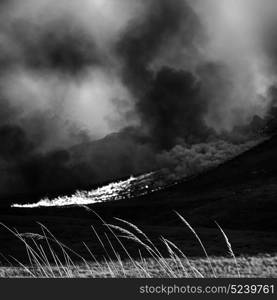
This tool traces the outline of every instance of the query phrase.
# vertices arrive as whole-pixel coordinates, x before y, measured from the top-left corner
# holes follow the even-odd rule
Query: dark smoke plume
[[[273,12],[276,5],[264,10],[259,0],[234,0],[236,5],[228,0],[151,0],[147,1],[123,0],[82,0],[78,1],[68,0],[8,0],[0,2],[0,134],[0,168],[1,172],[0,195],[31,193],[44,195],[91,187],[104,182],[163,168],[173,178],[188,176],[223,162],[253,145],[252,140],[267,132],[273,132],[275,116],[276,80],[276,46],[271,38],[277,25]],[[261,12],[261,20],[255,20],[256,11]]]

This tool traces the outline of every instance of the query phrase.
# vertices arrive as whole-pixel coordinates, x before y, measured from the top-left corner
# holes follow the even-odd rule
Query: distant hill
[[[100,204],[96,206],[98,211],[106,215],[118,215],[143,222],[155,223],[156,222],[167,224],[172,221],[173,210],[177,210],[195,224],[203,226],[214,226],[213,221],[217,220],[226,228],[265,230],[277,230],[277,135],[237,157],[214,169],[206,172],[192,179],[169,188],[140,198],[129,200],[125,200],[112,203]]]

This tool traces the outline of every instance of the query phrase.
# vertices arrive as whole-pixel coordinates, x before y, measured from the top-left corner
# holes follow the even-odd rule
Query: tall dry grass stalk
[[[93,213],[102,223],[108,231],[100,235],[92,225],[91,228],[98,242],[103,250],[103,256],[100,260],[84,242],[83,245],[87,252],[91,260],[86,259],[64,244],[59,241],[44,225],[39,223],[41,228],[42,234],[26,233],[20,233],[16,230],[12,229],[1,223],[5,228],[24,244],[28,260],[28,264],[24,264],[14,257],[10,257],[13,261],[13,265],[16,265],[24,271],[25,276],[37,278],[56,278],[97,277],[119,277],[123,278],[130,277],[142,278],[165,277],[169,278],[192,277],[201,278],[205,275],[193,265],[190,260],[176,244],[163,237],[160,240],[166,253],[164,254],[144,232],[135,225],[125,220],[115,218],[116,221],[123,225],[118,225],[106,223],[99,215],[88,207],[83,207],[88,211]],[[178,217],[189,229],[195,237],[203,251],[210,268],[210,277],[217,277],[215,269],[203,243],[199,236],[195,230],[184,217],[177,213]],[[240,276],[239,267],[229,239],[221,227],[216,223],[225,240],[229,252],[235,263],[237,270],[237,276]],[[125,240],[135,243],[138,249],[138,258],[133,257],[125,244]],[[124,253],[125,260],[122,259],[120,253]],[[74,262],[79,261],[78,265]],[[148,255],[142,255],[143,252]]]

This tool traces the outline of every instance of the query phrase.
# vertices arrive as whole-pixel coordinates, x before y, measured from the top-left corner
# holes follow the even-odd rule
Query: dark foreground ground
[[[275,255],[277,251],[277,136],[274,137],[253,149],[217,168],[188,181],[162,191],[143,197],[110,203],[97,204],[92,207],[105,221],[115,224],[119,224],[113,217],[121,218],[134,223],[142,229],[158,244],[161,235],[174,242],[189,256],[203,256],[203,253],[197,241],[191,232],[176,215],[174,211],[177,211],[186,218],[199,234],[206,246],[209,255],[216,256],[225,255],[227,251],[226,244],[220,232],[216,227],[214,221],[218,222],[225,231],[231,241],[235,255]],[[42,232],[39,223],[44,225],[60,240],[84,256],[88,253],[81,242],[85,242],[98,258],[104,253],[90,227],[94,226],[101,237],[105,238],[104,232],[108,232],[107,228],[102,223],[93,213],[79,207],[59,208],[21,209],[9,208],[8,202],[2,202],[0,221],[10,227],[15,228],[20,232]],[[0,252],[7,257],[13,256],[21,260],[26,259],[26,253],[22,244],[5,227],[0,227]],[[127,248],[132,250],[135,256],[138,252],[137,245],[130,241]],[[8,264],[6,259],[0,257],[0,262],[4,265]]]

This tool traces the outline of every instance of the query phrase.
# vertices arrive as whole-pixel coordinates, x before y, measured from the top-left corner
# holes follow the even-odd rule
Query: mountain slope
[[[277,245],[276,237],[277,227],[277,135],[230,161],[216,168],[187,181],[158,192],[141,197],[93,205],[91,208],[101,216],[105,221],[114,224],[114,216],[133,222],[158,241],[161,235],[182,245],[188,255],[194,256],[203,255],[195,238],[175,214],[174,209],[184,216],[197,231],[207,247],[209,254],[222,254],[226,249],[221,235],[215,225],[214,220],[218,221],[224,229],[237,252],[241,254],[276,253]],[[96,253],[103,254],[103,250],[92,236],[90,228],[92,224],[103,237],[106,229],[95,215],[81,207],[73,207],[63,208],[16,209],[8,207],[1,209],[0,220],[5,224],[22,232],[33,232],[42,233],[37,221],[43,224],[56,236],[69,246],[78,251],[85,251],[81,242],[85,241]],[[25,247],[20,247],[11,234],[4,228],[0,228],[1,252],[18,257],[26,257]],[[137,249],[136,243],[133,249]]]
[[[163,224],[174,222],[173,210],[179,211],[191,221],[202,226],[212,226],[215,219],[228,228],[277,230],[277,136],[273,136],[272,138],[239,156],[214,169],[200,175],[195,178],[172,187],[146,196],[130,200],[125,200],[112,203],[100,204],[96,206],[99,212],[106,215],[119,215],[123,217],[129,216],[133,220],[139,220],[151,223],[159,221],[165,223]]]

